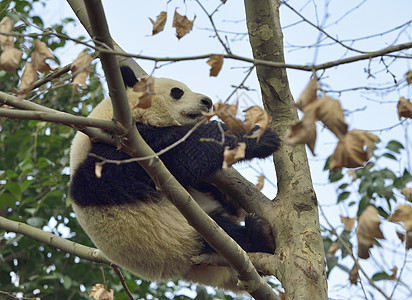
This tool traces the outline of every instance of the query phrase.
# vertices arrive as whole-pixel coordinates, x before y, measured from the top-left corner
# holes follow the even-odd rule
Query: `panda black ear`
[[[123,81],[125,85],[125,87],[133,87],[138,81],[138,80],[133,70],[128,66],[123,65],[125,66],[120,66],[121,73],[123,78]]]

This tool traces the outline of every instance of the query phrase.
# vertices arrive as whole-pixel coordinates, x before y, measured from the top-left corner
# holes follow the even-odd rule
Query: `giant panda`
[[[92,143],[85,134],[78,132],[72,142],[70,160],[71,175],[70,192],[73,209],[81,226],[94,243],[110,261],[145,279],[153,281],[163,281],[180,279],[239,292],[237,286],[237,274],[231,267],[199,265],[192,264],[192,257],[215,251],[202,238],[167,198],[158,190],[150,177],[137,162],[122,164],[105,164],[99,178],[95,175],[95,164],[101,160],[88,153],[114,160],[123,160],[131,157],[112,146],[98,142]],[[269,128],[258,141],[246,133],[224,133],[224,144],[211,141],[221,141],[223,132],[227,130],[224,124],[214,121],[201,125],[184,141],[159,157],[176,178],[189,192],[204,210],[247,252],[260,252],[273,253],[275,249],[268,224],[254,215],[247,215],[244,223],[240,223],[236,215],[225,203],[226,196],[215,187],[203,180],[222,167],[224,147],[234,148],[239,141],[247,144],[244,161],[256,158],[266,158],[279,148],[279,137]],[[157,152],[179,140],[197,123],[204,118],[203,112],[208,112],[212,107],[212,102],[209,97],[191,91],[186,85],[170,79],[154,78],[154,91],[151,108],[141,109],[136,106],[140,95],[131,88],[139,81],[129,67],[122,67],[121,71],[127,90],[127,95],[136,123],[137,129],[151,148]],[[111,120],[113,116],[112,106],[110,98],[106,98],[88,115],[93,118]]]

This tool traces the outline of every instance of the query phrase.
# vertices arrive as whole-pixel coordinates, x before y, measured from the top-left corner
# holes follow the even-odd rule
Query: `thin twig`
[[[219,4],[217,8],[211,13],[213,14],[209,14],[205,8],[203,6],[200,1],[196,0],[196,1],[198,4],[208,17],[212,26],[214,30],[215,34],[219,41],[222,45],[227,53],[230,54],[231,54],[231,50],[230,49],[224,42],[220,36],[216,27],[213,20],[213,15],[223,3]]]
[[[99,165],[104,165],[105,163],[109,163],[118,165],[123,164],[135,162],[147,160],[160,156],[165,153],[172,149],[183,142],[198,128],[207,121],[204,119],[196,124],[180,139],[172,144],[168,146],[156,153],[155,154],[143,157],[132,158],[123,160],[115,160],[107,159],[101,156],[97,155],[93,153],[89,153],[88,156],[94,157],[99,159],[102,161]]]
[[[111,264],[110,266],[114,271],[118,277],[122,285],[124,290],[128,296],[130,298],[128,299],[134,300],[134,298],[129,289],[125,281],[123,274],[122,275],[121,271],[117,265],[115,265]]]

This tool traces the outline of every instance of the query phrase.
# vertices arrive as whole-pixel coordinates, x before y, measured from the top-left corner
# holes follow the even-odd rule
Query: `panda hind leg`
[[[267,221],[259,217],[255,214],[248,214],[245,218],[245,225],[243,226],[236,220],[226,214],[219,211],[210,213],[210,217],[230,236],[247,252],[264,252],[273,254],[275,250],[275,243],[270,225]],[[202,252],[205,253],[215,252],[213,248],[206,242]]]
[[[255,213],[248,213],[245,218],[245,226],[248,236],[249,236],[254,248],[258,249],[254,251],[247,251],[250,252],[259,252],[274,253],[276,248],[276,244],[272,230],[270,224],[265,219],[261,218]]]

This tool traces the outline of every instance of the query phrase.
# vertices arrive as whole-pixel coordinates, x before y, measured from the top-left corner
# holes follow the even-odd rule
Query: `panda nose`
[[[201,101],[202,104],[207,107],[208,111],[209,110],[212,108],[213,104],[211,100],[212,99],[206,98],[202,98]]]

